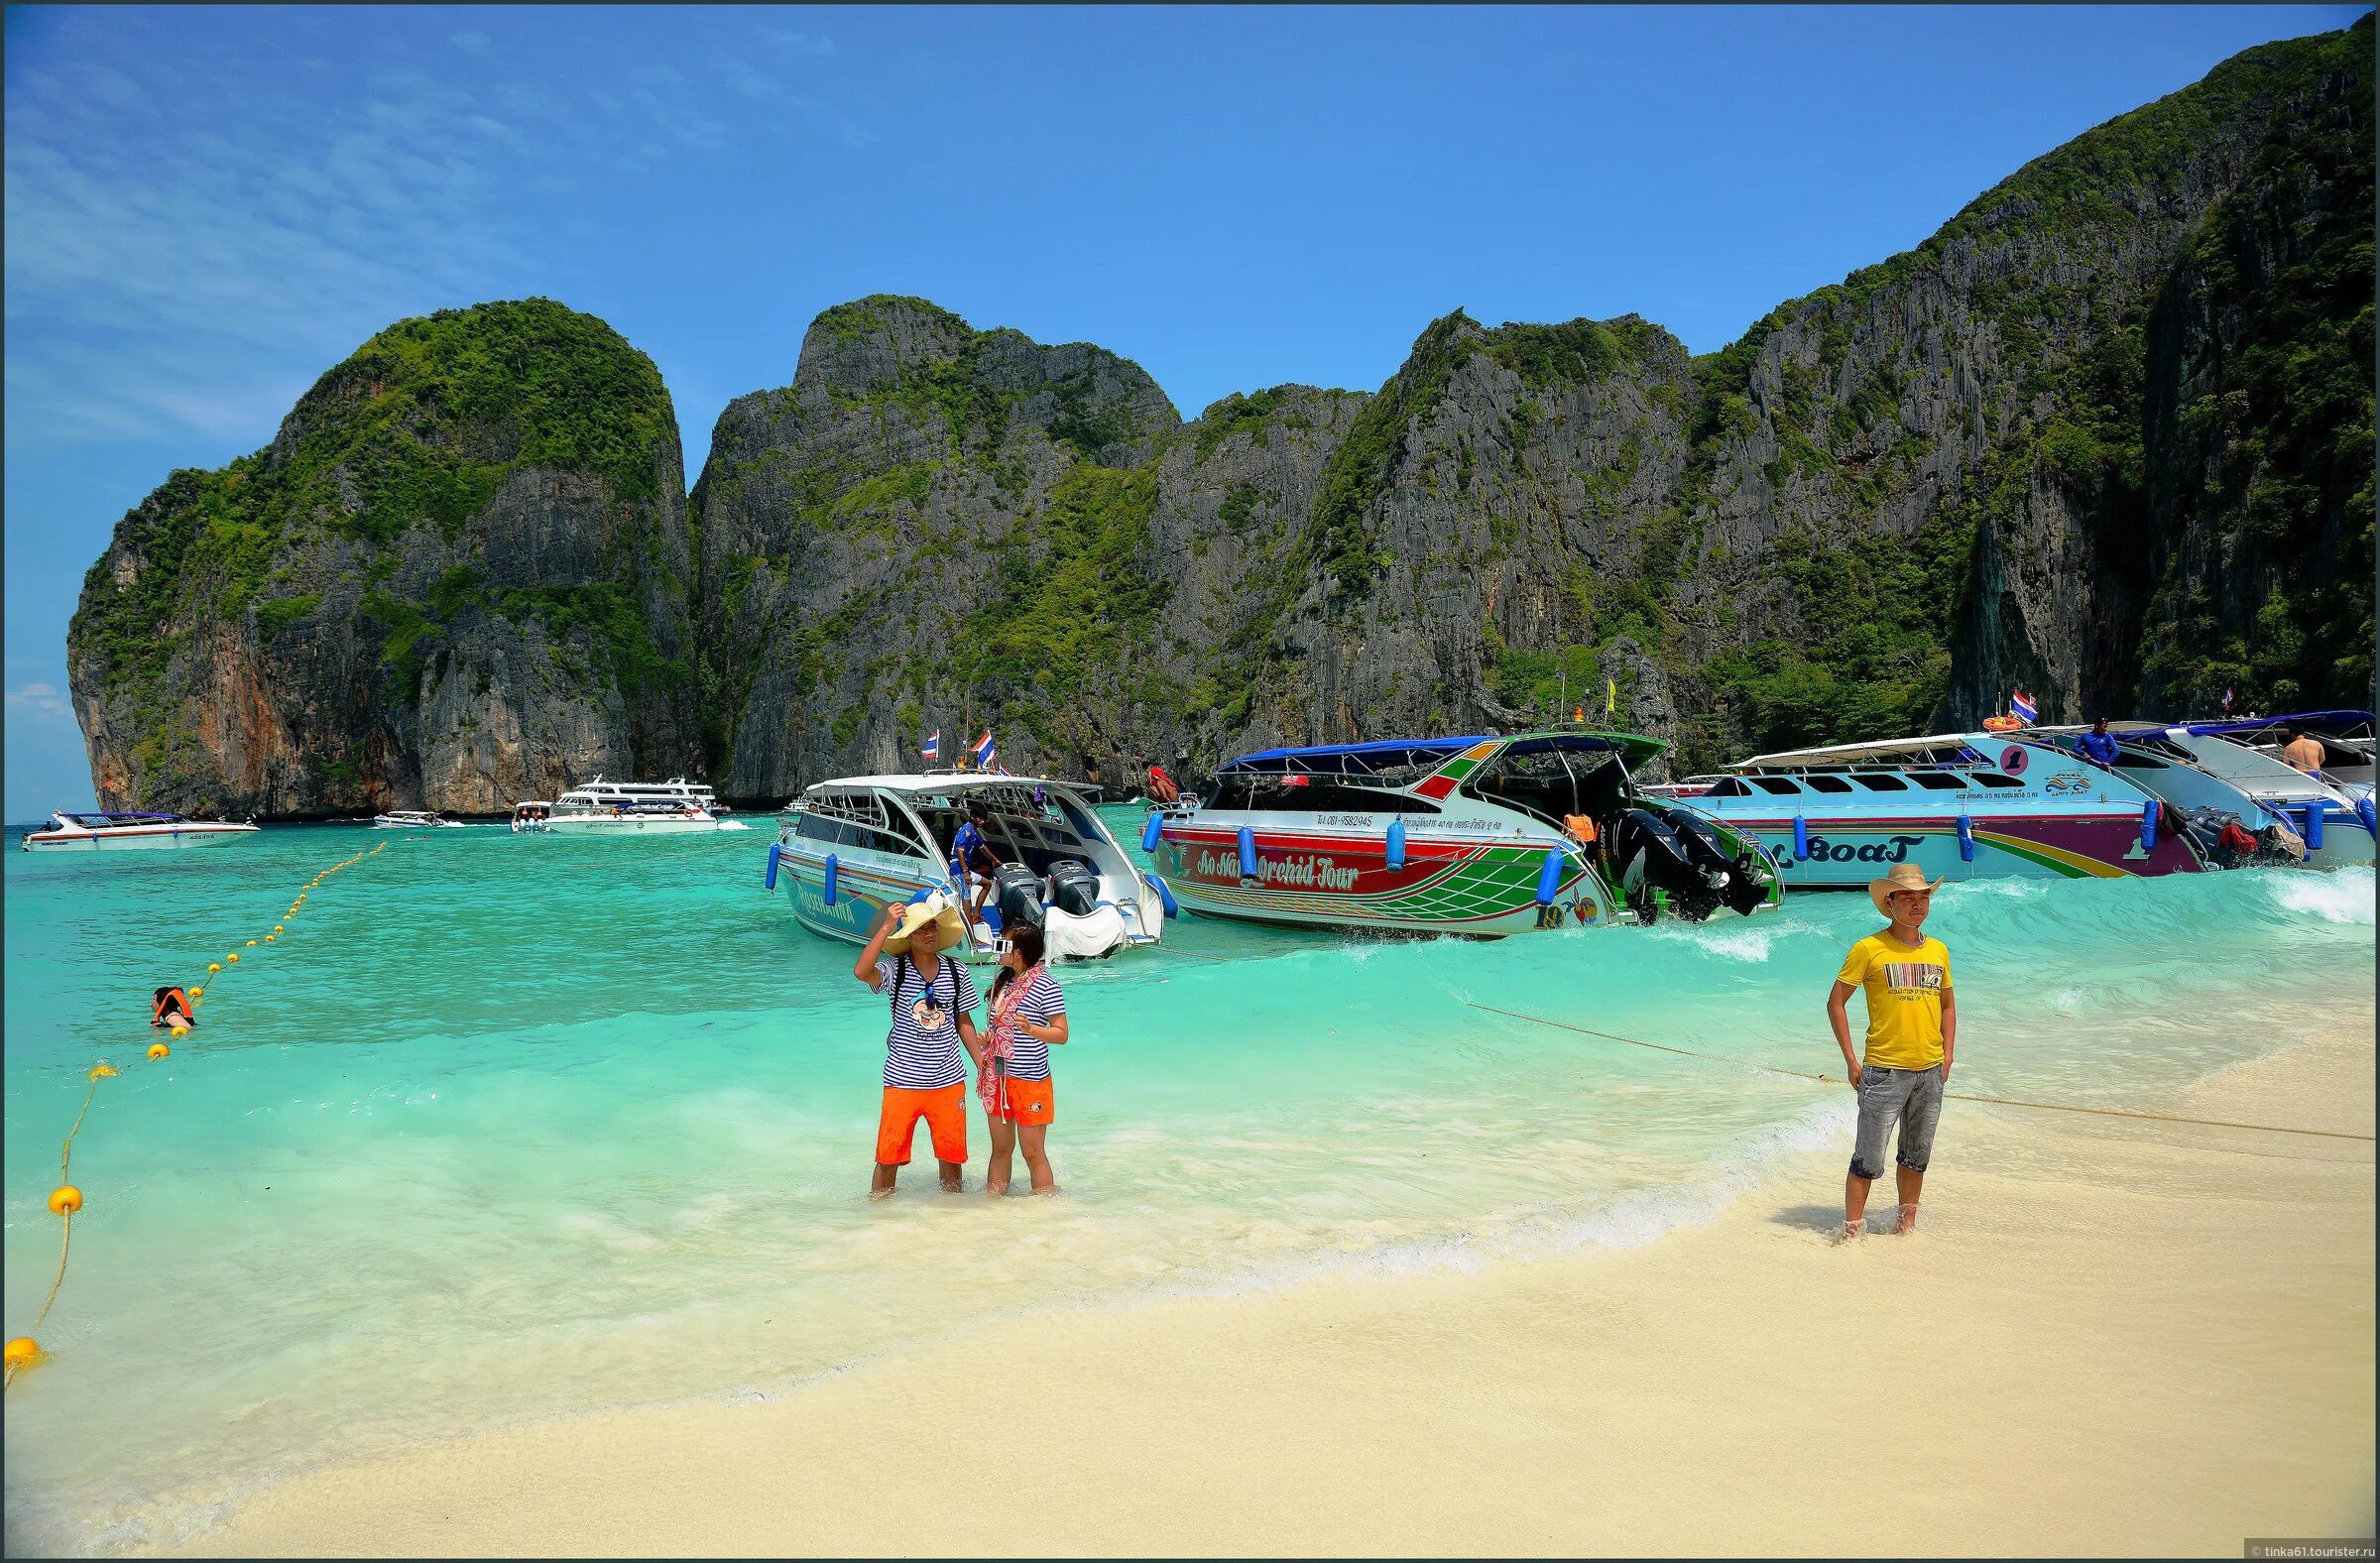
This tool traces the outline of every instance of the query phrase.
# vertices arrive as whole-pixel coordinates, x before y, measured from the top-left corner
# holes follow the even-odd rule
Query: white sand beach
[[[1426,1277],[1041,1319],[873,1362],[764,1401],[634,1410],[514,1429],[313,1473],[264,1493],[190,1550],[194,1555],[1384,1553],[2234,1553],[2245,1536],[2370,1535],[2374,1518],[2374,1176],[2372,1143],[1953,1104],[1946,1114],[1920,1234],[1830,1245],[1843,1167],[1839,1153],[1795,1157],[1716,1221],[1635,1249]],[[2210,1118],[2372,1133],[2374,1039],[2367,1033],[2305,1043],[2202,1084],[2169,1110]]]

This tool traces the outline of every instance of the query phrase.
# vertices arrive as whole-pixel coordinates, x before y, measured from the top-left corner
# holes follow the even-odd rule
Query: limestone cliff
[[[687,618],[683,468],[670,402],[653,365],[599,321],[544,301],[488,304],[394,324],[328,373],[299,402],[269,446],[219,472],[179,471],[119,523],[111,546],[88,574],[68,638],[71,691],[102,803],[229,813],[341,814],[397,806],[491,811],[593,776],[694,770],[702,761]]]

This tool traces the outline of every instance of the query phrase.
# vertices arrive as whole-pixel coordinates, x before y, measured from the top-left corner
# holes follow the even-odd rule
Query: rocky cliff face
[[[1641,318],[1485,327],[1458,310],[1429,325],[1394,378],[1370,395],[1293,386],[1227,398],[1187,423],[1138,366],[1100,349],[978,329],[924,301],[877,297],[828,310],[809,328],[789,385],[730,404],[680,526],[665,398],[646,362],[615,343],[624,418],[564,444],[534,415],[418,387],[383,417],[383,368],[342,366],[308,397],[274,447],[222,474],[179,474],[122,525],[76,619],[75,693],[105,796],[307,808],[401,800],[488,807],[599,768],[655,772],[699,764],[730,798],[773,801],[821,777],[909,765],[929,730],[951,755],[989,725],[1012,768],[1121,780],[1144,758],[1208,763],[1247,747],[1537,722],[1572,712],[1675,741],[1690,768],[1756,749],[1974,723],[2022,681],[2053,718],[2206,710],[2234,686],[2243,705],[2369,702],[2372,676],[2372,50],[2369,18],[2345,32],[2249,51],[2190,88],[2081,136],[1978,197],[1924,245],[1772,311],[1731,347],[1700,359]],[[519,353],[471,346],[456,361],[515,364]]]
[[[541,300],[452,311],[392,326],[319,381],[289,416],[272,445],[220,472],[178,472],[120,522],[110,548],[88,574],[68,639],[72,693],[102,805],[299,815],[415,806],[490,811],[593,776],[698,769],[702,760],[686,602],[690,568],[674,416],[654,368],[600,322]]]

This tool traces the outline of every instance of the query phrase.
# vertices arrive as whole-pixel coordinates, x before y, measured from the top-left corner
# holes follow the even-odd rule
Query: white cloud
[[[70,715],[66,697],[54,685],[47,682],[35,681],[5,693],[6,708],[36,716],[55,718]]]
[[[450,34],[447,41],[451,46],[465,54],[475,58],[485,58],[491,53],[492,41],[484,34],[470,29]]]

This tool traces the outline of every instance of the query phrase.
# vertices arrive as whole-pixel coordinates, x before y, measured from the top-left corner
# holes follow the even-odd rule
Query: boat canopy
[[[1439,766],[1454,756],[1483,743],[1499,743],[1506,754],[1529,755],[1551,752],[1586,754],[1619,754],[1627,763],[1637,763],[1661,754],[1666,746],[1655,740],[1629,734],[1563,731],[1519,734],[1507,738],[1496,735],[1475,735],[1428,739],[1395,739],[1347,744],[1275,749],[1248,754],[1226,763],[1219,771],[1340,776],[1374,776]]]
[[[2328,710],[2243,719],[2178,724],[2179,730],[2198,736],[2217,736],[2297,729],[2314,730],[2371,728],[2375,721],[2375,713],[2362,710]]]
[[[61,813],[59,817],[88,826],[96,822],[105,824],[170,823],[185,822],[183,815],[163,812],[123,811],[75,811]]]
[[[1750,757],[1729,768],[1737,772],[1768,770],[1815,769],[1871,763],[1978,765],[1988,763],[1966,734],[1958,733],[1784,751]],[[2021,733],[1987,735],[1993,739],[2022,741]]]

